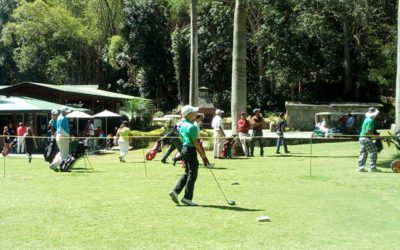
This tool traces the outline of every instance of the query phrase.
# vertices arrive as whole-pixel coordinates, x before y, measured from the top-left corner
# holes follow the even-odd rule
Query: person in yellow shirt
[[[119,129],[118,130],[116,135],[119,147],[120,147],[120,154],[119,158],[120,162],[126,162],[125,160],[125,156],[127,155],[129,148],[129,138],[130,132],[129,125],[128,121],[123,121],[121,124]]]

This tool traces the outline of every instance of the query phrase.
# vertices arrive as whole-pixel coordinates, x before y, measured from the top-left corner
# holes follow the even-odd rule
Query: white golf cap
[[[217,109],[215,112],[215,114],[220,115],[218,114],[222,114],[225,112],[223,110]]]
[[[67,113],[71,112],[71,109],[70,108],[66,106],[62,106],[61,108],[61,112],[66,112]]]
[[[52,113],[54,115],[59,113],[60,112],[56,109],[52,109],[51,111],[51,115]]]
[[[377,108],[371,107],[370,107],[367,112],[366,115],[366,117],[375,117],[379,114],[379,110]]]
[[[183,107],[181,111],[182,116],[184,117],[188,115],[190,113],[197,113],[199,108],[198,107],[194,107],[190,105],[187,105]]]

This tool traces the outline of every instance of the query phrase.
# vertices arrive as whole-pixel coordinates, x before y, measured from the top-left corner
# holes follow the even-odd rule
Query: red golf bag
[[[161,145],[161,140],[158,140],[151,150],[146,154],[146,160],[150,161],[153,160],[157,153],[160,149]]]

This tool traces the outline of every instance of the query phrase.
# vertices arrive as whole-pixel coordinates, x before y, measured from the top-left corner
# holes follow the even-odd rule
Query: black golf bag
[[[52,162],[54,158],[58,151],[58,147],[54,138],[50,139],[48,144],[45,148],[43,154],[45,161],[50,162]]]
[[[60,167],[60,171],[63,172],[69,172],[73,166],[76,161],[85,154],[85,153],[87,146],[85,146],[83,141],[79,141],[75,149],[61,162]]]
[[[178,130],[178,126],[174,125],[176,126],[172,126],[168,132],[160,139],[163,145],[163,146],[168,145],[175,144],[173,145],[177,146],[177,142],[180,142],[180,135]],[[174,138],[171,138],[172,137]]]

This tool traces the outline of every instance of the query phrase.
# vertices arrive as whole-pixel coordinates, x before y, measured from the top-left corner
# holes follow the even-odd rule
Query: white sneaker
[[[177,195],[175,191],[171,191],[169,194],[169,195],[174,203],[178,205],[179,205],[178,194]]]
[[[59,168],[53,164],[51,164],[50,163],[49,168],[57,172],[59,172]]]
[[[181,202],[189,206],[197,206],[197,203],[196,203],[191,200],[184,198],[183,199],[182,197]]]

